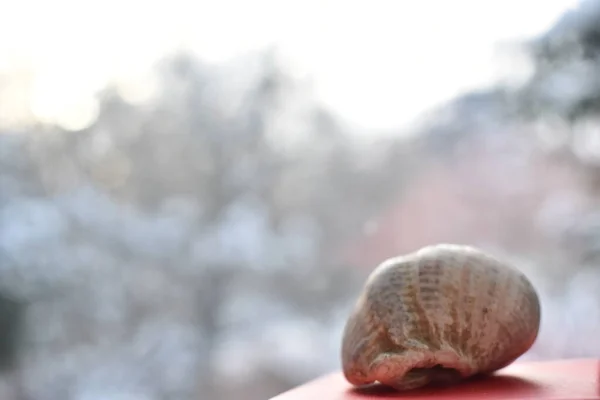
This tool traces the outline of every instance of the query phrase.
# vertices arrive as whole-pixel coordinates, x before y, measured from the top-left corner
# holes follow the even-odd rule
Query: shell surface
[[[345,326],[342,342],[342,366],[345,377],[352,385],[359,386],[378,382],[402,391],[432,384],[455,382],[474,375],[491,373],[511,363],[529,349],[537,338],[541,318],[539,298],[533,286],[524,274],[505,263],[473,247],[460,245],[442,244],[422,248],[416,252],[384,261],[371,273]]]

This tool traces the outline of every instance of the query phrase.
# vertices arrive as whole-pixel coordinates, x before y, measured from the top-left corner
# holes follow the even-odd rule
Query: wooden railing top
[[[600,399],[600,360],[592,359],[571,359],[565,360],[526,362],[517,362],[489,377],[473,379],[451,387],[422,389],[409,392],[399,393],[381,386],[375,386],[361,390],[356,390],[346,381],[341,373],[333,373],[322,377],[277,396],[270,400],[372,400],[401,399],[405,400],[418,399],[424,400],[477,399],[501,400],[524,399],[549,400],[583,400]]]

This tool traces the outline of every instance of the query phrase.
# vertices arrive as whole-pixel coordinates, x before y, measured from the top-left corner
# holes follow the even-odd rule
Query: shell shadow
[[[505,375],[493,375],[489,376],[478,376],[467,379],[456,384],[445,386],[431,386],[404,392],[399,392],[392,388],[381,384],[374,384],[366,386],[349,389],[356,397],[365,396],[368,398],[380,397],[391,398],[398,398],[407,397],[416,398],[421,397],[426,398],[430,398],[435,395],[437,397],[446,395],[455,397],[468,393],[473,395],[480,391],[485,391],[485,396],[495,397],[493,395],[512,394],[518,393],[520,396],[536,394],[542,390],[542,386],[536,382],[515,376]]]

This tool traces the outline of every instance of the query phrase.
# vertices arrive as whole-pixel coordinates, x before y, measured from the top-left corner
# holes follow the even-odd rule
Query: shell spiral
[[[352,385],[359,386],[377,382],[401,390],[413,389],[431,384],[452,383],[474,375],[491,373],[510,364],[528,350],[537,338],[541,318],[539,298],[532,284],[523,273],[504,262],[471,246],[443,244],[421,248],[416,252],[384,261],[369,276],[344,329],[342,343],[342,366],[345,377]]]

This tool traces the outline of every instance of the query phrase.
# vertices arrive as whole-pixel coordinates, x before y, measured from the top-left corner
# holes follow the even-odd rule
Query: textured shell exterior
[[[357,386],[378,382],[402,390],[412,389],[433,383],[452,382],[477,374],[490,373],[509,364],[527,351],[537,338],[540,322],[540,302],[534,287],[522,272],[474,247],[447,244],[424,247],[413,253],[387,260],[381,264],[371,273],[345,326],[342,343],[342,368],[347,381]]]

